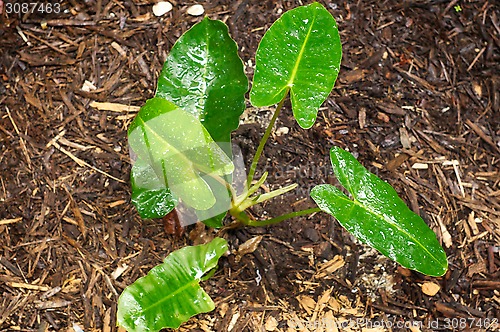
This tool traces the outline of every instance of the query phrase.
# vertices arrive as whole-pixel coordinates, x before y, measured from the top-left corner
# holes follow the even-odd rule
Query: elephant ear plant
[[[391,186],[368,171],[348,152],[338,147],[332,147],[330,155],[334,173],[345,190],[325,184],[314,187],[310,195],[319,207],[262,220],[254,220],[245,212],[248,208],[296,188],[294,184],[260,195],[259,189],[266,179],[267,173],[254,181],[255,171],[266,142],[286,99],[290,98],[294,117],[301,128],[309,128],[314,124],[319,108],[332,90],[340,68],[341,44],[335,20],[321,4],[315,3],[285,12],[266,32],[257,49],[255,71],[250,98],[252,105],[259,107],[278,104],[259,145],[249,170],[243,190],[237,191],[232,183],[236,173],[230,135],[238,126],[240,116],[244,110],[248,83],[236,45],[229,35],[227,26],[222,22],[205,18],[184,34],[172,48],[159,77],[156,95],[143,106],[129,128],[128,135],[134,163],[131,176],[132,200],[142,218],[160,218],[176,208],[189,209],[191,214],[209,226],[220,228],[227,213],[243,226],[266,226],[291,218],[321,211],[331,214],[353,235],[403,266],[431,276],[442,276],[448,268],[447,258],[435,235],[422,219],[408,208]],[[229,248],[225,239],[216,238],[208,244],[184,248],[170,254],[164,261],[124,290],[118,301],[117,323],[129,331],[158,331],[163,328],[177,328],[195,314],[212,311],[216,306],[199,284],[215,272],[218,260]]]

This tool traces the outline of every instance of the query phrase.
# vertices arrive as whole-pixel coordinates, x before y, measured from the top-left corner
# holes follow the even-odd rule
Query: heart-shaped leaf
[[[252,105],[259,107],[273,105],[282,100],[289,90],[294,117],[302,128],[309,128],[314,124],[319,107],[326,100],[334,85],[339,71],[342,52],[340,39],[336,23],[331,14],[320,3],[314,3],[288,11],[284,14],[271,26],[262,39],[257,50],[255,73],[250,98]]]
[[[238,127],[239,119],[245,108],[245,94],[248,89],[248,80],[244,72],[242,62],[238,55],[236,43],[229,36],[227,26],[222,22],[205,17],[202,21],[183,34],[170,51],[160,74],[156,95],[171,101],[200,120],[216,142],[230,142],[230,133]]]
[[[132,190],[155,190],[168,188],[173,195],[180,198],[189,206],[199,210],[207,210],[215,204],[215,198],[210,187],[201,176],[221,176],[232,173],[234,167],[231,161],[224,152],[213,140],[210,135],[198,119],[191,114],[184,111],[165,99],[156,97],[147,101],[130,126],[128,134],[130,146],[141,166],[136,168],[132,174],[134,182],[141,185]],[[156,175],[156,178],[140,178],[152,173],[144,166],[146,163]]]
[[[311,197],[322,210],[334,216],[340,224],[361,241],[373,247],[386,256],[406,267],[431,276],[441,276],[447,271],[448,264],[445,252],[437,240],[434,233],[419,216],[409,209],[389,184],[383,181],[363,167],[349,152],[337,147],[333,147],[330,154],[334,172],[340,183],[352,195],[352,200],[337,188],[327,184],[315,186],[311,192]]]
[[[205,274],[216,267],[219,259],[228,249],[227,242],[219,237],[204,245],[186,247],[173,252],[165,258],[163,263],[153,268],[146,276],[139,279],[125,289],[118,300],[117,323],[129,332],[159,331],[163,328],[177,328],[191,317],[199,313],[212,311],[215,307],[214,303],[205,291],[198,284]]]

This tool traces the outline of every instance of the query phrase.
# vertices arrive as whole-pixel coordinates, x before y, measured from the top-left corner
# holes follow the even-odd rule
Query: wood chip
[[[240,312],[238,311],[233,314],[233,315],[228,326],[228,332],[231,332],[233,330],[237,323],[240,316]]]
[[[415,163],[412,165],[412,169],[427,169],[429,168],[428,164],[424,163]]]
[[[111,44],[111,45],[121,56],[125,58],[127,57],[127,53],[126,52],[118,43],[113,41]]]
[[[74,323],[73,323],[72,327],[74,331],[75,332],[84,332],[84,331],[78,324]],[[119,332],[121,327],[123,329],[121,326],[119,329]],[[123,332],[123,331],[124,330],[120,331]]]
[[[91,82],[87,80],[86,79],[81,89],[82,91],[89,92],[97,89],[97,87]]]
[[[300,305],[309,315],[313,314],[314,310],[316,306],[316,301],[311,297],[304,295],[299,295],[299,296],[295,298],[297,299]]]
[[[287,135],[289,132],[289,128],[287,127],[280,127],[278,128],[277,128],[275,132],[276,136],[278,136]]]
[[[446,247],[449,248],[451,247],[453,243],[452,238],[449,232],[446,227],[442,221],[441,217],[438,215],[434,215],[433,213],[433,215],[437,221],[440,227],[442,236],[442,239]]]
[[[407,129],[404,127],[400,127],[399,129],[400,137],[400,141],[404,149],[410,149],[411,147],[411,142]]]
[[[51,288],[47,286],[45,286],[35,285],[26,283],[18,282],[6,282],[7,285],[14,288],[21,288],[33,290],[43,291],[47,291]]]
[[[421,287],[423,293],[429,296],[433,296],[437,294],[441,288],[438,284],[431,282],[425,282]]]
[[[0,220],[0,225],[3,225],[15,223],[22,221],[24,219],[21,217],[17,218],[9,219],[4,219]]]
[[[276,330],[278,326],[278,322],[275,317],[271,316],[269,316],[266,321],[265,326],[264,326],[266,331],[274,331]]]
[[[474,235],[475,235],[479,234],[479,230],[477,226],[476,218],[474,217],[475,215],[474,211],[471,211],[471,212],[468,217],[468,223]]]
[[[376,105],[379,109],[387,113],[396,115],[400,115],[402,116],[406,114],[406,111],[402,108],[396,105],[396,104],[384,102],[380,102],[376,104]]]
[[[360,129],[364,129],[366,126],[366,110],[365,108],[361,108],[358,114],[358,120]]]
[[[115,280],[116,280],[130,267],[126,264],[121,264],[123,265],[120,265],[112,272],[111,277]]]
[[[377,115],[377,119],[381,120],[382,122],[386,123],[390,122],[390,117],[386,114],[382,112],[378,112]]]
[[[361,81],[365,79],[366,74],[370,71],[367,70],[361,69],[353,69],[355,70],[347,71],[343,72],[339,77],[339,81],[343,84],[349,85],[355,82]]]
[[[467,276],[468,278],[472,278],[475,274],[479,274],[486,273],[487,271],[486,261],[480,261],[469,266],[468,269]]]
[[[410,156],[408,154],[402,153],[389,161],[386,165],[386,169],[390,171],[394,171],[395,170],[400,166],[407,160],[408,160]]]
[[[90,106],[99,110],[103,110],[117,112],[130,112],[135,113],[139,111],[140,107],[136,106],[126,105],[117,103],[103,102],[98,102],[94,101],[90,103]]]
[[[313,276],[317,279],[320,279],[325,277],[325,276],[333,274],[336,271],[345,265],[345,262],[342,256],[338,255],[336,255],[333,259],[325,263],[320,265],[318,270],[316,274]]]
[[[122,205],[127,203],[127,201],[123,200],[117,200],[119,201],[112,202],[107,205],[111,208],[115,208],[114,207]]]

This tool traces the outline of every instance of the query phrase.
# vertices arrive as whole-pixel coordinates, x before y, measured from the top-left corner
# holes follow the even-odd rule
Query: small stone
[[[162,16],[167,13],[173,9],[173,7],[171,3],[167,1],[161,1],[153,5],[152,9],[155,16],[159,17]]]
[[[82,91],[89,92],[97,89],[97,87],[91,82],[87,80],[86,79],[81,89]]]
[[[275,133],[278,137],[279,136],[285,135],[289,133],[289,128],[287,127],[281,127],[277,129]]]
[[[190,6],[187,10],[187,13],[192,16],[199,16],[203,14],[204,14],[205,11],[203,6],[199,4],[198,4]]]

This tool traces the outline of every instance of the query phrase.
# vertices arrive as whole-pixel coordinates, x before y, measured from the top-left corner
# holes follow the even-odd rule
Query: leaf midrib
[[[143,120],[143,119],[139,114],[138,118],[142,124],[144,128],[146,128],[150,130],[148,131],[169,147],[175,152],[182,157],[187,161],[192,163],[189,159],[184,156],[179,150],[167,141],[147,124],[147,122]],[[152,148],[150,147],[149,140],[150,142],[148,135],[146,131],[144,131],[145,140],[148,147],[148,151],[151,159],[154,159],[151,153]]]
[[[315,12],[310,25],[304,41],[297,57],[294,68],[293,68],[287,87],[292,88],[297,74],[300,63],[302,60],[306,46],[309,40],[314,23],[315,25],[316,16],[317,16],[316,12]]]
[[[166,140],[154,130],[143,120],[141,116],[136,116],[139,120],[144,128],[149,129],[149,132],[153,135],[160,141],[171,149],[174,153],[182,158],[184,162],[188,163],[195,172],[209,174],[214,171],[213,167],[208,166],[208,168],[201,164],[195,162],[188,158],[175,147]],[[148,134],[144,130],[144,135],[147,147],[148,147],[148,153],[152,162],[154,162],[154,158],[151,152],[151,147],[150,147]],[[212,150],[208,155],[212,164],[214,164],[214,156]],[[211,150],[209,142],[205,142],[204,149]],[[165,182],[167,179],[167,174],[165,174],[165,170],[163,166],[162,169],[164,173]],[[198,173],[195,178],[202,178]],[[224,164],[221,169],[226,169],[224,168],[228,165]],[[163,165],[163,159],[162,160],[162,167]]]
[[[374,211],[370,208],[354,198],[353,200],[349,199],[350,198],[338,197],[341,199],[348,202],[353,203],[360,208],[365,210],[376,218],[378,218],[385,221],[392,226],[402,233],[406,235],[417,244],[435,260],[435,262],[439,263],[441,261],[435,257],[427,248],[414,237],[403,229],[398,224],[393,222],[392,220],[388,219]]]
[[[357,199],[350,181],[349,177],[345,174],[341,168],[336,168],[340,174],[346,181],[347,186],[344,186],[353,197],[353,201],[347,198],[341,198],[351,202],[363,209],[364,209],[377,218],[385,221],[389,224],[396,228],[397,230],[406,235],[417,244],[426,252],[437,262],[441,261],[436,257],[417,239],[390,219],[388,219],[383,215],[381,215],[372,209],[371,207],[364,204]]]
[[[282,94],[284,90],[292,90],[297,73],[307,44],[309,40],[311,34],[312,28],[315,22],[317,16],[316,12],[315,12],[305,38],[297,57],[295,64],[287,84],[281,89],[276,93],[274,94],[273,99],[277,96]],[[288,92],[285,92],[285,96],[286,94]]]
[[[143,309],[144,313],[145,312],[152,310],[159,305],[174,297],[178,294],[183,292],[187,289],[197,284],[200,289],[202,287],[199,284],[200,280],[194,279],[189,282],[185,284],[161,299],[161,300],[157,301],[151,305]]]

